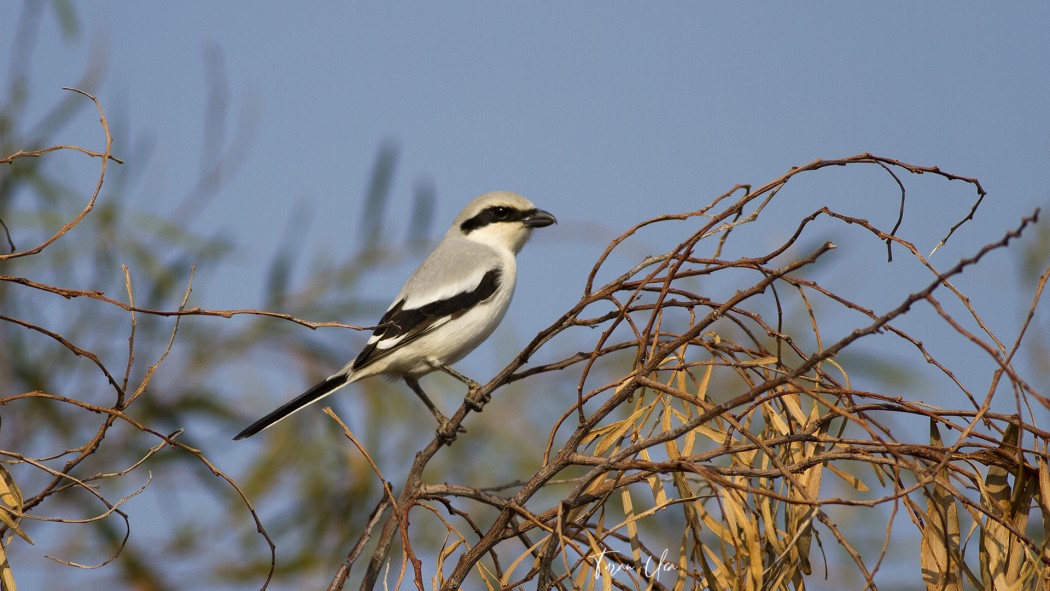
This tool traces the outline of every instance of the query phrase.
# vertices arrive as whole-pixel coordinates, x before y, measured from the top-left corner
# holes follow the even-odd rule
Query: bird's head
[[[517,254],[528,239],[533,228],[548,226],[557,222],[556,218],[551,214],[534,206],[529,200],[515,193],[509,192],[492,192],[477,197],[464,208],[456,219],[450,231],[459,233],[466,238],[500,249],[507,249]]]

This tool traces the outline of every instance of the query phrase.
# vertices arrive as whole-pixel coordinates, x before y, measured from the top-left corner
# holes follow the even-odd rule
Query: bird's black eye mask
[[[460,225],[460,229],[466,235],[475,230],[493,223],[512,222],[519,222],[537,213],[537,209],[522,210],[510,206],[500,205],[493,205],[483,210]]]

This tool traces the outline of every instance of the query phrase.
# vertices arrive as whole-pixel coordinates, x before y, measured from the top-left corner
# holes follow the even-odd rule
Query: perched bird
[[[361,353],[339,371],[246,428],[233,438],[239,440],[254,435],[307,406],[358,380],[380,374],[394,378],[402,378],[427,406],[439,423],[438,434],[448,442],[456,435],[448,429],[448,420],[437,408],[417,382],[420,377],[436,370],[444,371],[467,385],[472,394],[479,385],[448,367],[467,355],[490,335],[502,319],[510,303],[516,283],[516,256],[530,236],[532,229],[556,224],[556,218],[521,196],[510,192],[491,192],[475,198],[459,214],[441,242],[409,278],[381,319]]]

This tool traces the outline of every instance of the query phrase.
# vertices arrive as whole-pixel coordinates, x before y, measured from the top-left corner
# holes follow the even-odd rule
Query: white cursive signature
[[[676,571],[678,566],[666,560],[670,550],[664,549],[656,561],[652,556],[647,556],[643,565],[635,565],[628,561],[610,560],[607,555],[619,557],[620,553],[606,549],[599,553],[590,555],[589,558],[595,559],[595,572],[594,577],[597,581],[603,571],[614,576],[628,568],[632,568],[636,571],[641,572],[647,579],[659,578],[660,573]]]

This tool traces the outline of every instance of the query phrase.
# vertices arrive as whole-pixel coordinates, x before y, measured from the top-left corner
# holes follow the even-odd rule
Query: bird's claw
[[[477,390],[481,387],[476,385],[470,389],[464,401],[469,408],[475,412],[481,412],[483,406],[491,401],[491,393],[486,393],[480,396],[477,395]]]
[[[447,418],[440,422],[440,424],[436,432],[437,436],[441,442],[446,445],[450,445],[456,440],[458,433],[465,433],[466,429],[461,425],[457,425],[453,426],[451,422]]]

